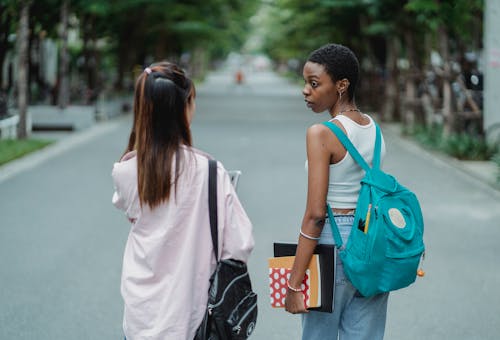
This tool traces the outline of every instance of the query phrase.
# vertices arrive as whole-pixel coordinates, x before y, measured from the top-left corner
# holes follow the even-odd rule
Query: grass
[[[52,143],[53,141],[46,140],[32,139],[20,140],[8,139],[6,140],[0,140],[0,165],[2,165],[13,160],[21,157],[27,154],[40,149]]]
[[[497,181],[500,185],[500,152],[496,154],[492,159],[497,165]]]

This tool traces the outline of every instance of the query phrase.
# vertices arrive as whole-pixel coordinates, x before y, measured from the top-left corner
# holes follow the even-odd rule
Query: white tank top
[[[356,207],[361,186],[360,181],[364,177],[365,173],[347,151],[345,156],[340,162],[330,165],[329,181],[327,199],[332,208],[343,209],[352,209]],[[371,166],[372,164],[376,134],[376,130],[374,122],[371,117],[365,115],[371,122],[367,125],[360,125],[355,122],[346,116],[338,115],[333,120],[339,121],[343,126],[347,132],[347,136],[367,163]],[[381,166],[386,152],[384,140],[382,136],[381,151]]]

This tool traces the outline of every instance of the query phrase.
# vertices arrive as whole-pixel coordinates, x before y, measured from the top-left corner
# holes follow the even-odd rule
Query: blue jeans
[[[345,276],[342,263],[339,257],[337,257],[336,270],[336,277],[334,297],[334,305],[332,313],[328,313],[312,311],[306,314],[302,314],[302,326],[303,330],[302,337],[303,340],[313,340],[317,339],[325,340],[330,339],[334,340],[338,339],[343,340],[374,340],[383,339],[385,328],[388,297],[389,293],[380,294],[372,297],[366,298],[360,295]],[[341,234],[344,244],[347,240],[352,226],[354,217],[351,215],[337,215],[335,220]],[[334,244],[331,227],[327,218],[319,243],[326,244]]]

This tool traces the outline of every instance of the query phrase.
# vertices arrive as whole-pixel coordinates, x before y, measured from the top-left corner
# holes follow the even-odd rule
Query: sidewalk
[[[105,99],[100,97],[93,105],[68,105],[66,108],[62,109],[57,106],[41,104],[28,106],[27,119],[27,124],[31,127],[33,135],[50,136],[58,137],[60,135],[64,136],[66,132],[80,131],[88,129],[98,122],[110,120],[123,114],[130,112],[132,105],[132,95],[128,96],[118,96]],[[11,114],[15,116],[18,114],[17,109],[11,109]]]
[[[388,132],[394,135],[403,142],[422,153],[447,166],[452,167],[466,175],[474,179],[479,181],[500,194],[500,183],[496,180],[500,170],[494,161],[479,161],[459,160],[443,153],[425,148],[420,144],[414,140],[402,136],[401,131],[401,125],[398,123],[384,123],[383,128]]]
[[[132,97],[120,97],[105,101],[99,101],[96,105],[88,106],[81,106],[71,105],[62,110],[56,106],[36,105],[28,107],[33,129],[31,133],[31,138],[45,139],[55,141],[50,145],[0,166],[0,183],[24,171],[28,170],[96,137],[110,132],[117,128],[121,120],[126,119],[130,114]]]

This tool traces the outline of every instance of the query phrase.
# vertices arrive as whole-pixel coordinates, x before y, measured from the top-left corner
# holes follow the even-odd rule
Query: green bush
[[[435,149],[439,148],[442,138],[442,127],[437,125],[427,128],[420,126],[416,126],[412,134],[417,141],[426,146]]]
[[[495,154],[497,152],[496,147],[490,145],[482,138],[476,137],[463,133],[459,134],[455,134],[442,141],[442,147],[444,151],[450,155],[459,159],[474,160],[490,160]]]
[[[466,133],[454,134],[446,138],[443,137],[442,132],[442,126],[436,125],[429,128],[421,126],[416,126],[411,134],[419,143],[429,148],[441,151],[453,157],[464,160],[489,160],[499,151],[497,146],[489,144],[481,136],[474,136]]]

